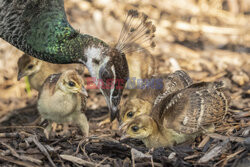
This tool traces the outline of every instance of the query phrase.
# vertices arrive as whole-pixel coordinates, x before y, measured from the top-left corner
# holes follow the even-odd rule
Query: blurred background
[[[233,111],[238,113],[240,109],[250,108],[250,90],[249,92],[250,60],[250,0],[154,0],[65,0],[65,6],[69,22],[82,33],[87,33],[102,39],[106,42],[114,44],[117,40],[127,12],[130,8],[136,8],[147,14],[157,27],[156,36],[156,48],[150,51],[156,59],[158,73],[166,73],[181,69],[186,70],[195,81],[212,81],[224,78],[229,83],[233,99],[232,104],[237,110]],[[23,53],[6,42],[0,39],[0,119],[4,117],[6,113],[33,103],[37,94],[34,90],[27,94],[25,80],[17,81],[17,60]],[[98,90],[91,90],[87,105],[91,109],[95,109],[101,106],[106,106],[105,101]]]

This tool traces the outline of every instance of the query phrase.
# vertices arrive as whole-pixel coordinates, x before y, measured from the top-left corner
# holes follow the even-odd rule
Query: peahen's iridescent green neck
[[[42,53],[45,51],[46,54],[41,54],[42,58],[53,63],[70,63],[74,62],[75,63],[79,63],[79,60],[85,62],[87,61],[84,52],[84,48],[95,47],[105,48],[109,46],[99,39],[89,35],[85,34],[81,34],[73,28],[71,26],[68,22],[66,16],[65,12],[60,12],[62,11],[60,7],[51,9],[48,5],[46,8],[43,8],[43,12],[35,13],[31,14],[28,9],[25,13],[25,15],[28,15],[26,19],[31,19],[30,24],[32,25],[31,29],[28,34],[27,39],[27,44],[31,45],[38,53]],[[56,5],[60,6],[60,0],[58,0],[59,4],[54,3],[50,5]]]
[[[63,0],[42,0],[12,1],[0,0],[0,38],[2,38],[26,53],[40,59],[54,63],[64,64],[69,63],[81,63],[85,62],[87,57],[85,57],[84,50],[89,47],[96,46],[103,48],[108,48],[108,45],[102,41],[89,35],[81,34],[71,26],[68,22],[64,8],[64,4]]]
[[[85,34],[78,34],[77,36],[72,39],[64,41],[57,46],[52,45],[51,47],[47,47],[51,50],[48,52],[53,52],[54,50],[56,54],[52,55],[44,54],[40,55],[42,56],[41,58],[53,63],[63,64],[72,63],[86,63],[88,58],[86,54],[85,55],[85,50],[88,48],[99,48],[103,50],[108,50],[109,46],[104,42],[92,36]]]

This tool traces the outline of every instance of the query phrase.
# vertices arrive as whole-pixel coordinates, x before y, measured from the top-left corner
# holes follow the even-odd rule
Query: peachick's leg
[[[62,131],[57,133],[57,135],[63,136],[66,135],[66,136],[70,135],[69,128],[69,127],[68,123],[64,123],[62,129]]]
[[[50,121],[48,121],[48,126],[44,129],[44,133],[46,138],[49,139],[50,134],[52,129],[52,122]]]
[[[53,133],[54,132],[56,132],[57,127],[57,123],[53,122],[54,123],[51,123]]]
[[[87,137],[89,134],[89,126],[88,121],[85,115],[86,114],[81,113],[81,115],[80,113],[78,117],[76,117],[77,126],[78,125],[79,126],[83,134],[83,135]]]

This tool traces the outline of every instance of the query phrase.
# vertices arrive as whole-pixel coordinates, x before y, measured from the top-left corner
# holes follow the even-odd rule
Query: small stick
[[[235,142],[239,142],[240,143],[244,141],[245,139],[241,137],[228,136],[224,136],[219,134],[213,133],[207,135],[209,136],[209,137],[218,139],[222,140],[226,140],[229,139],[231,141]]]
[[[246,148],[241,148],[241,149],[234,153],[230,155],[228,155],[224,161],[222,166],[226,166],[227,162],[229,161],[237,155],[246,150],[244,149]]]
[[[85,156],[87,157],[90,162],[91,160],[87,153],[86,154],[86,149],[85,148],[88,143],[87,141],[86,145],[85,143],[83,147],[84,148],[80,147]]]
[[[0,129],[5,129],[14,128],[19,129],[23,128],[24,129],[37,128],[44,130],[44,128],[40,126],[1,126]]]
[[[200,148],[204,147],[209,140],[211,138],[208,136],[206,136],[198,146],[198,148]]]
[[[65,160],[70,161],[70,162],[82,165],[91,167],[95,167],[97,165],[95,163],[89,162],[80,158],[69,155],[65,155],[61,154],[60,157]]]
[[[134,156],[133,152],[131,150],[131,156],[133,167],[135,167],[135,163]]]
[[[38,159],[33,158],[28,156],[19,155],[12,147],[7,144],[3,142],[0,142],[1,144],[8,148],[13,156],[21,160],[28,161],[39,164],[42,164],[42,161]]]
[[[152,167],[154,167],[153,155],[152,157],[151,155],[151,163]]]
[[[0,133],[0,138],[18,138],[19,136],[20,135],[16,132],[12,133]]]
[[[206,163],[212,159],[219,156],[224,153],[230,149],[231,149],[230,145],[229,140],[226,140],[216,146],[212,149],[204,154],[198,161],[198,164],[201,164]]]
[[[53,167],[57,167],[56,166],[50,156],[46,149],[38,140],[36,136],[32,136],[32,140],[35,144],[40,150],[47,158]]]
[[[99,166],[108,159],[110,158],[108,157],[106,157],[95,166],[97,167]]]
[[[29,163],[22,161],[16,160],[8,156],[4,156],[0,154],[0,160],[5,161],[16,164],[21,166],[28,167],[40,167],[34,164]]]

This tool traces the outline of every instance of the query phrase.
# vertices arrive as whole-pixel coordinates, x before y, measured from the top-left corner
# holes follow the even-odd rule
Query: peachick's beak
[[[24,78],[24,74],[22,72],[18,72],[17,80],[19,81],[23,76]]]
[[[125,129],[127,129],[128,123],[124,122],[126,123],[122,123],[119,127],[119,130],[124,132]]]
[[[80,91],[78,92],[84,96],[88,97],[88,94],[84,86],[82,86]]]
[[[126,134],[126,131],[128,127],[129,123],[130,122],[126,122],[122,123],[119,127],[119,130],[122,131],[123,135],[121,136],[120,140],[124,140],[125,139],[130,138],[130,135]]]
[[[120,140],[124,140],[125,139],[130,138],[130,135],[126,134],[125,134],[121,136]]]

